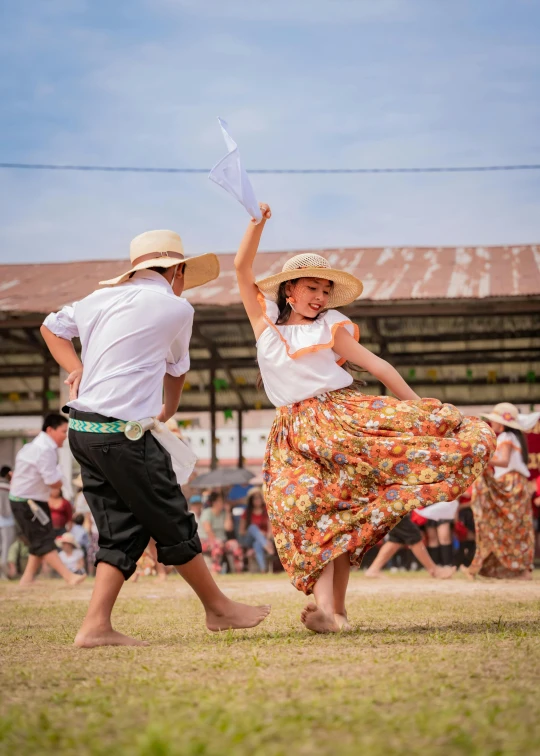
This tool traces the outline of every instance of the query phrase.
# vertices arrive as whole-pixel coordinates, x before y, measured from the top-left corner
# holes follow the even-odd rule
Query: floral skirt
[[[389,397],[368,396],[353,388],[346,388],[279,408],[269,436],[263,469],[265,498],[279,556],[295,587],[307,594],[311,592],[325,565],[343,553],[348,553],[352,564],[359,564],[365,552],[375,544],[411,510],[437,502],[456,499],[484,471],[495,448],[495,435],[486,423],[476,418],[466,418],[453,406],[434,399],[402,401]]]
[[[470,574],[496,578],[519,578],[534,568],[534,534],[531,498],[528,488],[528,480],[518,472],[510,472],[497,479],[487,470],[474,484],[471,505],[475,520],[476,540],[476,551],[474,559],[469,568]]]

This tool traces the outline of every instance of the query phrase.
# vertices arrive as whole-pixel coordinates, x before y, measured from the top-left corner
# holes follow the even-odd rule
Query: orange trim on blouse
[[[266,300],[263,294],[259,291],[257,298],[262,309],[264,319],[268,324],[278,335],[280,339],[285,346],[287,355],[292,359],[296,359],[307,353],[314,353],[327,348],[333,348],[335,340],[335,334],[338,328],[344,326],[353,325],[353,337],[359,342],[360,332],[358,325],[349,319],[337,322],[331,326],[331,340],[324,344],[319,344],[306,347],[300,349],[294,353],[290,352],[288,342],[281,333],[278,327],[267,315]],[[336,361],[339,366],[343,365],[346,361],[345,357]]]

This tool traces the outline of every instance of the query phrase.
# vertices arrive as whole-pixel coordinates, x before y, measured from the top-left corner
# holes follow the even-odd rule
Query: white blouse
[[[530,477],[530,473],[523,459],[521,448],[518,440],[514,434],[506,431],[500,434],[497,438],[497,452],[504,446],[509,445],[511,449],[509,461],[507,467],[501,467],[495,466],[494,471],[494,477],[497,479],[510,472],[515,471],[528,478]]]
[[[357,341],[359,337],[359,327],[336,310],[328,310],[311,323],[298,325],[275,325],[279,315],[277,304],[259,294],[259,298],[268,326],[257,340],[257,357],[266,393],[271,402],[277,407],[293,404],[329,391],[345,388],[353,382],[353,377],[340,366],[344,361],[333,350],[335,334],[339,327],[344,326]]]

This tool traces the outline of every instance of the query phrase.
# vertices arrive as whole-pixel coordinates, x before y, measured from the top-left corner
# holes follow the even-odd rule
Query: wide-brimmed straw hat
[[[74,536],[71,533],[67,532],[57,538],[56,541],[59,545],[68,544],[76,548],[80,547]]]
[[[331,308],[344,306],[356,300],[360,295],[363,289],[363,284],[358,278],[346,272],[332,268],[327,260],[322,256],[311,253],[301,253],[287,260],[280,273],[260,280],[255,283],[261,291],[272,299],[276,301],[280,285],[284,282],[301,278],[317,278],[333,281],[332,291],[329,296],[327,307]]]
[[[519,430],[524,430],[519,420],[519,412],[516,406],[507,402],[503,402],[496,405],[493,409],[491,413],[483,415],[484,418],[511,428]]]
[[[100,285],[117,285],[127,280],[134,272],[153,267],[162,267],[166,268],[185,263],[184,276],[184,291],[204,284],[218,277],[220,269],[218,258],[215,254],[209,253],[187,259],[184,254],[183,246],[180,236],[171,230],[156,230],[143,233],[133,239],[130,246],[130,252],[131,268],[116,278],[100,282]]]

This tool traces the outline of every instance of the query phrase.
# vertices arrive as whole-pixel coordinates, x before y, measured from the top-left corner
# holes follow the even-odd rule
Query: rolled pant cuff
[[[101,562],[107,563],[120,571],[127,581],[134,573],[136,569],[136,561],[123,552],[114,549],[100,548],[96,554],[95,563],[96,567]]]
[[[201,542],[197,533],[194,537],[189,540],[181,542],[173,546],[164,546],[157,544],[158,561],[165,565],[182,565],[187,563],[202,552]]]

